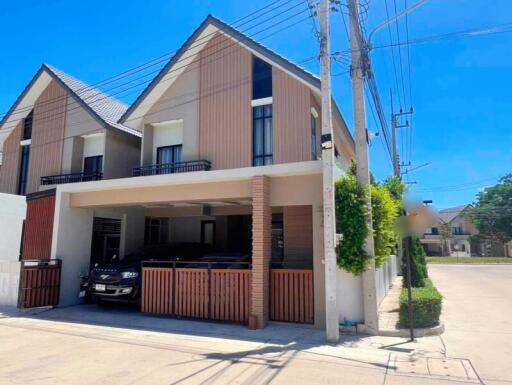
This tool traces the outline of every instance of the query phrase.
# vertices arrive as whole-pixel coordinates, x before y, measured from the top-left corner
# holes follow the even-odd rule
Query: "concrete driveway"
[[[241,325],[191,321],[146,316],[136,312],[122,309],[103,309],[92,306],[76,306],[34,314],[0,314],[0,384],[74,385],[183,384],[295,384],[415,385],[480,383],[467,361],[446,358],[441,340],[437,337],[429,337],[418,343],[406,343],[399,338],[359,336],[344,334],[340,345],[332,346],[324,344],[323,332],[309,328],[273,324],[263,330],[252,331]]]
[[[443,311],[443,316],[445,324],[445,332],[442,337],[446,344],[447,354],[452,357],[462,357],[470,359],[485,384],[512,384],[512,265],[429,265],[429,273],[435,284],[444,296]]]

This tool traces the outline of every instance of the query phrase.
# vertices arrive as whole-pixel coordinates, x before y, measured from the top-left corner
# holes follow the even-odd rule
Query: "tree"
[[[423,287],[425,284],[425,279],[428,278],[428,274],[426,264],[426,255],[423,246],[418,238],[413,238],[411,244],[410,256],[411,274],[411,283],[412,287]],[[404,262],[402,266],[403,278],[403,283],[405,287],[407,284],[407,269]]]
[[[474,204],[474,208],[470,214],[481,235],[486,236],[494,240],[501,242],[507,242],[512,240],[512,174],[508,174],[500,179],[498,183],[494,186],[486,188],[477,195],[477,200]]]
[[[452,255],[451,254],[451,243],[449,242],[452,238],[453,237],[452,230],[450,223],[446,223],[442,222],[440,226],[439,231],[440,234],[442,239],[442,254],[448,256]]]

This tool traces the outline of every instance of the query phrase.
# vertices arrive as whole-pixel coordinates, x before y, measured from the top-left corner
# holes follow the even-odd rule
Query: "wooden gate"
[[[54,306],[58,305],[59,300],[61,265],[61,261],[57,259],[52,260],[25,260],[21,262],[20,281],[20,288],[18,300],[18,308],[24,309],[29,308],[49,306]]]
[[[286,269],[271,269],[270,308],[270,320],[303,323],[314,323],[314,315],[313,270]]]
[[[251,269],[216,269],[198,268],[154,267],[143,266],[142,281],[142,293],[141,310],[146,313],[171,315],[183,317],[232,321],[239,322],[248,322],[250,311]]]

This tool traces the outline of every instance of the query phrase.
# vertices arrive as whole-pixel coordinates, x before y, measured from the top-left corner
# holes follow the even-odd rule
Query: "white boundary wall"
[[[363,293],[362,277],[353,275],[341,269],[338,269],[337,278],[337,304],[340,324],[346,319],[355,322],[364,322]],[[394,280],[398,274],[398,257],[392,254],[386,263],[376,270],[376,294],[379,305],[391,287]]]
[[[22,196],[0,193],[0,306],[16,306],[18,297],[20,267],[19,256],[22,233],[23,222],[26,214],[26,201],[25,196]]]

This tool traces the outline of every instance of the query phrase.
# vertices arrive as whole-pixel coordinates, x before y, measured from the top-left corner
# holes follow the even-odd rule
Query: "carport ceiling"
[[[175,207],[179,208],[184,207],[188,207],[209,206],[214,207],[237,206],[243,206],[252,205],[252,201],[246,199],[242,200],[218,201],[211,201],[189,202],[176,202],[148,204],[142,206],[148,208],[170,208]]]

